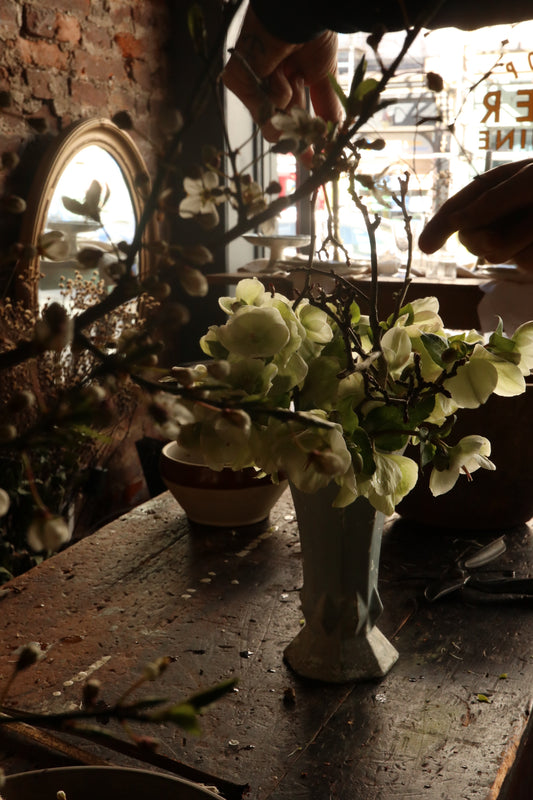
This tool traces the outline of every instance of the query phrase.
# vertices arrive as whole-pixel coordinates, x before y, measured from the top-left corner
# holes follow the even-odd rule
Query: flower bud
[[[100,385],[96,384],[92,384],[83,388],[81,392],[82,396],[92,403],[99,404],[106,400],[107,396],[107,392],[105,388]]]
[[[156,283],[150,293],[155,300],[162,301],[166,299],[170,296],[172,290],[170,285],[166,282],[161,281]]]
[[[166,255],[169,251],[169,244],[164,240],[157,240],[146,244],[145,249],[150,253],[156,256],[162,256]]]
[[[43,348],[59,352],[71,342],[73,334],[73,323],[64,307],[58,303],[52,303],[44,310],[42,319],[36,322],[34,328],[34,341]]]
[[[82,702],[84,707],[90,707],[94,705],[97,698],[99,694],[101,687],[101,682],[97,679],[94,678],[87,681],[84,686],[82,692]]]
[[[8,493],[4,488],[0,488],[0,518],[6,515],[9,509],[10,505],[10,497]]]
[[[169,302],[164,304],[158,317],[158,321],[166,335],[170,335],[174,332],[179,330],[190,321],[190,311],[182,304],[174,302]]]
[[[26,203],[23,198],[16,195],[9,195],[0,198],[0,209],[5,212],[13,214],[21,214],[25,212],[26,208]]]
[[[172,375],[180,385],[187,388],[193,385],[195,378],[193,370],[189,368],[183,367],[171,367],[171,373]]]
[[[60,261],[68,258],[70,247],[63,233],[57,230],[52,230],[44,233],[39,236],[37,247],[38,253],[45,258],[55,261]]]
[[[274,180],[269,183],[265,190],[265,194],[273,195],[274,194],[279,194],[282,190],[281,184],[277,181]]]
[[[86,269],[97,269],[98,266],[101,259],[104,254],[104,251],[95,247],[86,247],[79,251],[76,256],[76,259],[81,268]]]
[[[195,266],[202,266],[213,262],[213,253],[206,247],[197,243],[197,245],[185,246],[181,249],[181,254],[183,259]]]
[[[22,671],[32,666],[43,658],[44,654],[40,646],[37,642],[30,642],[22,647],[18,652],[18,658],[15,667],[15,671],[18,672]]]
[[[210,230],[218,225],[220,219],[218,213],[215,211],[211,211],[206,213],[202,213],[195,215],[195,219],[201,227],[206,230]]]
[[[225,360],[217,360],[219,361],[210,362],[206,365],[207,371],[210,376],[216,380],[223,381],[229,376],[231,369],[229,362]]]
[[[18,413],[22,411],[25,411],[35,406],[36,400],[34,393],[29,390],[21,390],[14,393],[10,399],[8,405],[8,410],[14,413]]]
[[[151,681],[156,680],[167,668],[171,662],[171,658],[167,656],[156,659],[155,661],[147,663],[144,668],[143,673],[145,678]]]
[[[444,87],[444,82],[443,77],[439,74],[431,71],[426,74],[426,82],[427,88],[436,93],[440,93]]]
[[[7,170],[11,170],[16,168],[20,162],[19,156],[15,153],[11,151],[7,151],[2,154],[1,162],[2,160],[2,167]]]
[[[30,548],[36,552],[55,552],[64,544],[70,540],[71,535],[67,525],[64,519],[58,516],[54,516],[49,513],[38,511],[31,522],[26,534],[27,542]]]
[[[179,276],[180,282],[186,292],[190,295],[196,297],[204,297],[208,294],[209,286],[206,277],[198,270],[184,265],[180,270]]]
[[[7,424],[0,424],[0,442],[8,442],[14,440],[16,437],[18,432],[16,427],[14,425],[6,423]]]

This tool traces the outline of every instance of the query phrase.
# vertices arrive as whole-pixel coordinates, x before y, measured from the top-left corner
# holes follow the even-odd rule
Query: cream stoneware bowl
[[[268,517],[271,509],[289,485],[286,479],[276,484],[268,477],[257,477],[258,471],[252,468],[236,471],[226,467],[220,471],[215,471],[193,459],[187,451],[175,442],[170,442],[161,449],[160,470],[164,483],[181,506],[191,521],[203,525],[221,527],[233,527],[251,525],[262,521]]]

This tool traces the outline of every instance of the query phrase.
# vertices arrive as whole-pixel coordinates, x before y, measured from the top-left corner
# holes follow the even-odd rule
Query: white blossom
[[[306,110],[295,106],[288,112],[279,112],[272,117],[271,122],[274,127],[280,132],[279,140],[292,139],[299,143],[301,151],[308,145],[316,144],[325,134],[327,129],[325,121],[319,117],[313,116]]]
[[[216,207],[225,201],[225,193],[220,189],[218,176],[213,171],[205,171],[200,178],[194,178],[186,177],[183,183],[186,196],[180,203],[179,208],[180,216],[184,218],[192,218],[198,216],[210,216],[216,219],[215,225],[219,219],[218,212]]]

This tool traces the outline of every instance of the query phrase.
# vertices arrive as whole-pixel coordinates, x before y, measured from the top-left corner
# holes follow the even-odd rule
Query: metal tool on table
[[[490,564],[506,552],[505,536],[501,536],[479,549],[472,555],[465,557],[461,556],[436,579],[425,587],[424,596],[430,602],[434,602],[454,592],[465,591],[469,599],[476,599],[482,602],[499,601],[533,600],[533,578],[515,576],[514,570],[506,569],[484,569]]]

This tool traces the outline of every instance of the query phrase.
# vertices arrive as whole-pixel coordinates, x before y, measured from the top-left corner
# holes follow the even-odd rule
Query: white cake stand
[[[275,235],[245,234],[244,239],[252,245],[266,247],[269,251],[269,259],[261,271],[270,272],[274,270],[276,263],[283,260],[283,252],[287,247],[298,248],[304,246],[309,245],[311,241],[311,236],[307,235]]]

